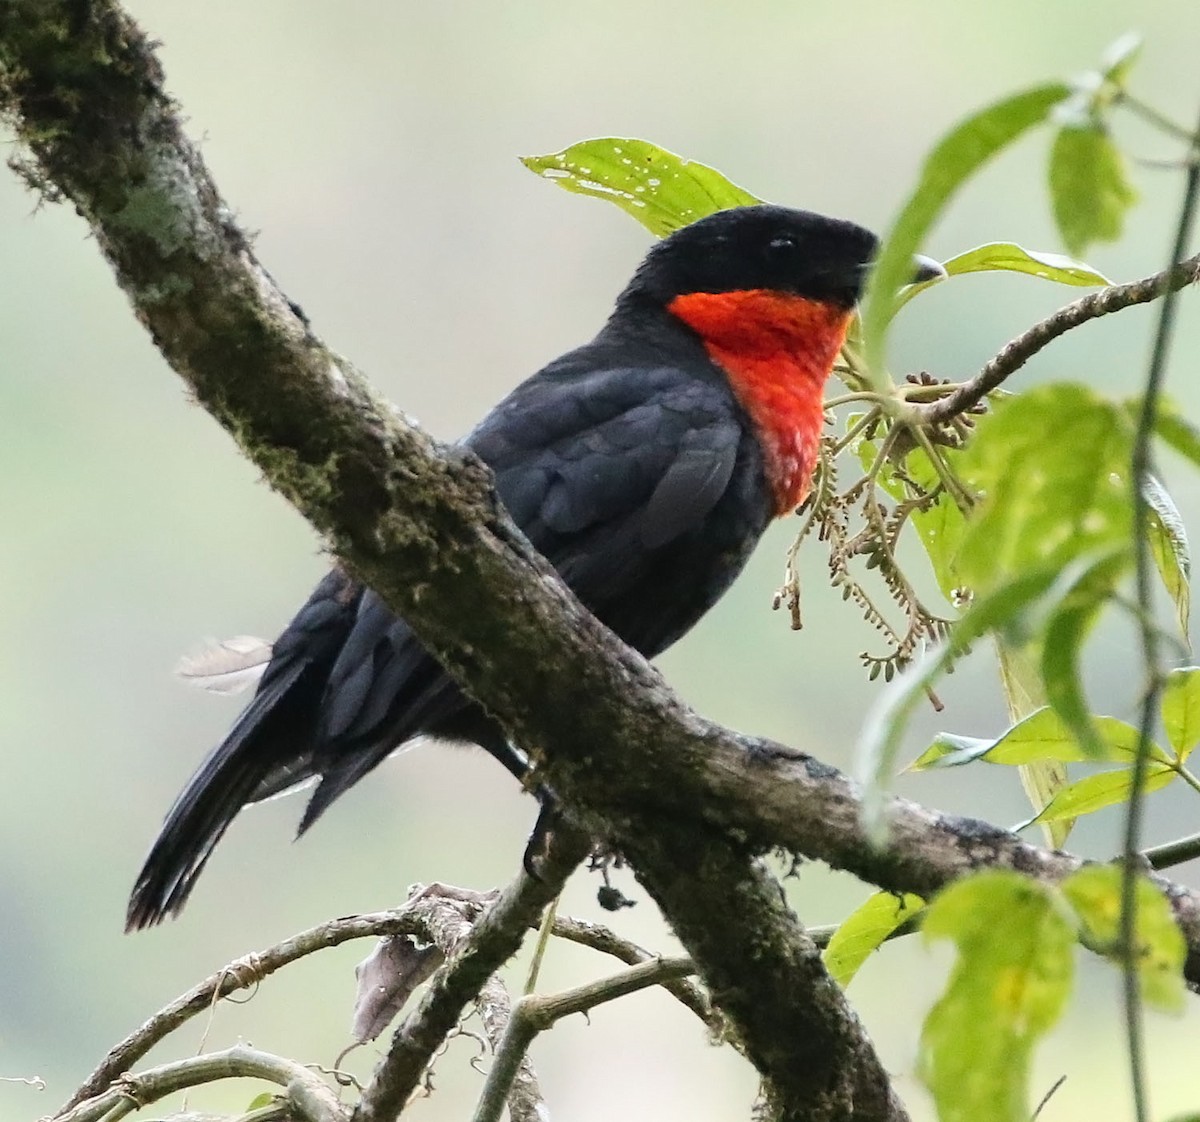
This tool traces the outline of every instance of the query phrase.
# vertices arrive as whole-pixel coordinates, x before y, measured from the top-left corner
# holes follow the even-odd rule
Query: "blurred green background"
[[[1193,0],[1142,4],[781,3],[467,3],[133,0],[209,163],[266,264],[331,345],[353,357],[393,399],[440,437],[462,434],[509,386],[596,330],[647,244],[647,234],[619,212],[540,183],[515,160],[593,135],[639,135],[716,166],[760,196],[884,226],[910,187],[925,151],[958,116],[1025,84],[1086,69],[1118,34],[1138,29],[1147,42],[1132,88],[1185,123],[1195,117],[1200,10]],[[183,920],[137,938],[120,935],[125,896],[144,851],[178,788],[237,713],[238,702],[189,692],[171,678],[175,659],[204,636],[275,635],[327,565],[319,541],[186,395],[134,320],[81,220],[66,207],[42,207],[7,174],[0,177],[0,492],[3,607],[0,611],[0,1076],[42,1076],[48,1090],[0,1082],[0,1119],[33,1118],[54,1109],[114,1042],[180,991],[235,957],[330,916],[391,905],[417,880],[492,887],[514,874],[535,807],[483,754],[419,748],[380,768],[295,848],[289,843],[300,803],[286,799],[245,814],[219,848]],[[777,525],[733,593],[661,664],[672,683],[709,717],[799,746],[852,769],[857,728],[873,697],[856,658],[875,638],[823,584],[820,548],[807,549],[806,629],[797,635],[769,608],[793,525]],[[662,993],[644,993],[561,1025],[533,1050],[552,1112],[565,1119],[722,1119],[747,1117],[754,1074]],[[328,1066],[346,1043],[359,943],[309,960],[187,1029],[155,1059],[241,1040]],[[1020,329],[1076,294],[1022,278],[969,276],[912,304],[895,333],[895,366],[963,378]],[[1067,1073],[1046,1119],[1129,1116],[1114,972],[1086,959],[1068,1019],[1039,1053],[1034,1097]],[[944,980],[949,951],[908,939],[873,959],[850,991],[917,1118],[931,1113],[913,1073],[919,1018]],[[989,167],[936,230],[927,251],[943,256],[994,238],[1057,251],[1044,190],[1044,133]],[[1017,385],[1068,377],[1127,394],[1142,378],[1152,315],[1134,309],[1061,341],[1020,374]],[[1089,254],[1090,263],[1121,280],[1162,266],[1182,182],[1177,171],[1134,169],[1143,198],[1121,243]],[[901,779],[901,792],[944,808],[1013,823],[1026,811],[1015,776],[999,768]],[[1200,1106],[1192,1063],[1200,1014],[1149,1020],[1155,1115]],[[938,727],[983,736],[1003,727],[1002,704],[984,651],[946,684],[944,715],[922,714],[911,747]],[[1139,674],[1130,632],[1114,625],[1098,635],[1089,667],[1102,710],[1129,717]],[[837,920],[865,894],[862,885],[812,865],[788,886],[798,912],[814,924]],[[436,1094],[413,1118],[461,1119],[481,1086],[465,1045],[439,1062]],[[1196,418],[1197,295],[1185,297],[1170,391]],[[1197,830],[1197,800],[1169,791],[1151,801],[1150,841]],[[626,873],[620,886],[643,902],[611,921],[626,935],[656,949],[673,946],[653,907]],[[543,977],[553,987],[610,972],[611,962],[555,945]],[[1165,477],[1192,526],[1200,513],[1200,480],[1170,460]],[[1092,855],[1112,852],[1117,818],[1101,816],[1080,826],[1073,844]],[[1120,138],[1140,158],[1177,155],[1166,140],[1130,124]],[[191,1106],[233,1110],[256,1092],[246,1085],[192,1094]],[[594,879],[577,877],[564,908],[599,920]],[[378,1051],[358,1050],[346,1065],[365,1075]]]

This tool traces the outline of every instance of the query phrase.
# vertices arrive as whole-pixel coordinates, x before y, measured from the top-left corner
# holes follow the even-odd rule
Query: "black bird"
[[[817,453],[824,384],[843,341],[877,244],[874,235],[853,223],[764,204],[716,213],[678,231],[651,249],[595,339],[559,358],[512,391],[463,442],[494,471],[497,491],[518,525],[590,610],[621,638],[647,656],[655,656],[686,633],[730,586],[771,518],[791,513],[807,491]],[[419,735],[480,744],[519,778],[529,770],[526,758],[479,707],[471,703],[378,596],[336,567],[325,577],[277,641],[253,698],[224,741],[206,758],[173,805],[137,879],[127,911],[127,930],[145,927],[180,912],[217,841],[242,808],[312,777],[320,778],[298,828],[301,834],[344,792],[404,742]]]

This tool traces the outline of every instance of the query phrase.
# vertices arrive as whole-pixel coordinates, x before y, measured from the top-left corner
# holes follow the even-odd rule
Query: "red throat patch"
[[[699,334],[710,357],[724,371],[737,398],[757,429],[764,450],[767,481],[774,495],[776,517],[792,512],[807,495],[816,461],[823,418],[822,404],[825,384],[845,338],[853,312],[831,304],[768,290],[750,290],[721,293],[695,293],[672,299],[667,309]]]

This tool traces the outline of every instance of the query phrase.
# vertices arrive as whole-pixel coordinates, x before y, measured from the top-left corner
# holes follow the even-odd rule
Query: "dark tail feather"
[[[531,767],[525,755],[511,746],[499,725],[483,711],[467,700],[454,682],[422,651],[418,665],[407,667],[404,677],[405,690],[396,692],[391,706],[400,716],[381,723],[366,742],[343,747],[306,768],[305,776],[320,775],[320,781],[310,797],[296,835],[303,835],[332,803],[391,754],[396,746],[422,735],[445,741],[479,745],[492,755],[522,783]]]
[[[243,806],[259,797],[262,784],[304,751],[306,725],[312,727],[310,690],[294,688],[312,664],[300,658],[261,688],[227,737],[203,763],[171,809],[137,879],[127,908],[126,931],[145,928],[177,914],[186,902],[212,850]]]

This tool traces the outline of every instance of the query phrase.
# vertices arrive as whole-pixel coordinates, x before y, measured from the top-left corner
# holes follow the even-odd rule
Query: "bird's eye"
[[[769,256],[778,259],[784,259],[794,255],[798,247],[796,239],[791,235],[780,235],[769,242],[767,248]]]

